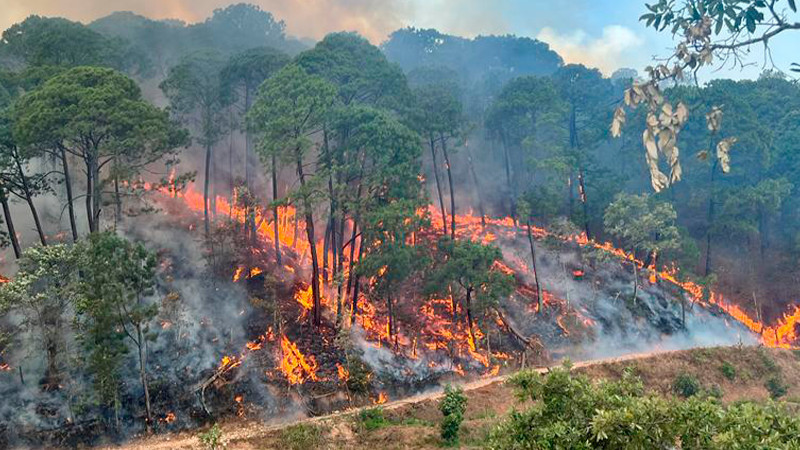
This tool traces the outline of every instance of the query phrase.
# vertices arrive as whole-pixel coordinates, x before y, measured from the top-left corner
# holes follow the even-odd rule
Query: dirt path
[[[233,442],[256,438],[293,425],[304,423],[308,424],[326,422],[341,417],[356,414],[362,410],[375,407],[371,405],[332,413],[327,415],[309,418],[298,418],[284,417],[270,423],[256,422],[249,422],[243,423],[239,421],[221,425],[224,437],[227,442]],[[100,447],[101,449],[128,450],[172,450],[201,448],[197,436],[198,430],[189,430],[184,432],[140,438],[120,446],[112,446]],[[408,405],[436,399],[443,395],[443,389],[439,387],[424,393],[383,404],[382,409],[387,410],[395,409]],[[578,368],[610,363],[646,358],[652,356],[657,353],[638,353],[619,357],[593,360],[574,363],[573,367]],[[458,384],[466,391],[476,390],[497,383],[504,382],[509,375],[496,376]],[[548,371],[548,366],[535,369],[541,373]],[[673,352],[658,352],[665,354]]]

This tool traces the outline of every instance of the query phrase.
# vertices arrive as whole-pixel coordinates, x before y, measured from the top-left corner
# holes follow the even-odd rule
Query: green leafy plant
[[[450,386],[445,386],[445,395],[440,404],[439,408],[444,417],[441,423],[441,436],[447,445],[455,445],[458,441],[458,436],[463,417],[467,404],[467,399],[461,388],[454,388]]]
[[[687,398],[697,394],[701,391],[701,385],[695,376],[683,373],[677,376],[673,383],[672,388],[674,393],[682,397]]]
[[[729,362],[725,361],[720,367],[720,371],[725,378],[732,381],[736,378],[736,370],[734,366]]]
[[[218,424],[214,424],[210,429],[205,432],[201,433],[198,437],[203,447],[209,450],[217,450],[224,449],[226,446],[223,440],[223,434],[221,429]]]
[[[518,398],[530,404],[525,409],[512,411],[506,420],[491,430],[486,447],[494,449],[589,448],[615,449],[674,448],[679,441],[682,448],[703,449],[758,448],[795,448],[796,437],[800,431],[800,418],[781,405],[772,403],[765,406],[749,403],[726,406],[713,398],[696,395],[686,399],[645,394],[641,381],[630,371],[626,371],[620,380],[594,383],[585,375],[572,375],[567,369],[557,368],[543,375],[533,371],[522,371],[509,381],[516,387]],[[684,376],[684,380],[697,381],[690,376]]]
[[[385,416],[382,408],[371,408],[369,409],[364,409],[358,413],[357,418],[359,424],[361,428],[367,431],[373,431],[384,427],[390,425],[390,423]]]

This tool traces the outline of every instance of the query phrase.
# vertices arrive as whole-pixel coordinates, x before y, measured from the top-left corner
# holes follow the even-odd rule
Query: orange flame
[[[279,367],[280,371],[284,374],[290,384],[301,384],[308,380],[319,381],[316,374],[317,364],[312,354],[307,357],[301,353],[294,342],[293,344],[284,334],[281,338],[281,346],[283,357]]]

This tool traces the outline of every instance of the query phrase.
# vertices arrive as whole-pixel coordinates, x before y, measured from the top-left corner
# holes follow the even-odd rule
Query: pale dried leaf
[[[729,153],[732,146],[737,142],[737,138],[733,137],[729,137],[720,141],[717,146],[716,150],[718,159],[721,169],[724,173],[728,173],[730,170],[730,155]]]

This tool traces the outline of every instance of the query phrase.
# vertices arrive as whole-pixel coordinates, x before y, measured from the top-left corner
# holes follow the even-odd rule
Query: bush
[[[222,431],[218,424],[215,424],[207,431],[198,435],[198,437],[203,447],[209,450],[217,450],[225,448],[225,445],[222,441]]]
[[[347,367],[349,374],[346,384],[349,391],[358,394],[366,394],[370,389],[372,374],[369,367],[360,357],[353,355],[349,355],[347,358]]]
[[[766,389],[769,391],[770,397],[774,400],[784,396],[787,392],[788,388],[783,380],[780,376],[773,376],[768,379],[765,384]]]
[[[730,362],[724,361],[720,368],[721,373],[727,380],[733,381],[736,377],[736,369]]]
[[[466,410],[467,400],[461,388],[453,388],[450,386],[445,386],[445,395],[440,404],[440,410],[444,416],[441,425],[441,436],[446,443],[450,445],[455,445],[458,441],[458,435],[461,424],[463,420],[463,415]]]
[[[358,422],[361,428],[367,431],[377,430],[390,424],[388,420],[384,417],[384,412],[382,408],[371,408],[360,411],[357,417]]]
[[[590,448],[627,449],[674,448],[679,441],[681,448],[721,450],[736,448],[766,448],[785,449],[796,448],[796,438],[800,433],[800,418],[776,403],[763,406],[748,403],[726,407],[714,399],[695,396],[682,400],[674,397],[668,398],[645,394],[638,379],[630,373],[626,373],[621,380],[594,383],[583,375],[574,376],[564,369],[556,369],[545,375],[530,371],[523,371],[511,379],[521,400],[533,401],[527,409],[513,411],[506,420],[492,430],[486,447],[494,449]]]
[[[677,376],[673,383],[672,388],[673,392],[681,397],[688,398],[700,392],[701,388],[700,384],[696,377],[690,374],[682,373]]]
[[[299,424],[290,426],[283,430],[281,434],[281,443],[287,448],[293,450],[303,450],[317,448],[320,446],[322,437],[321,430],[316,426],[305,424]]]

